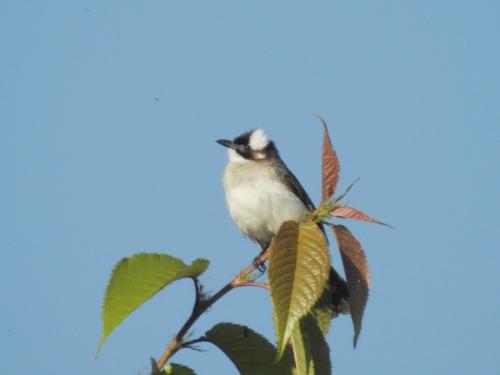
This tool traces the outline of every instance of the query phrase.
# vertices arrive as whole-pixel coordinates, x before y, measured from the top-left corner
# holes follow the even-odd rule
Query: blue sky
[[[500,138],[500,3],[493,1],[321,1],[310,3],[291,1],[94,1],[4,0],[0,6],[0,164],[2,173],[0,218],[3,267],[0,277],[0,290],[3,300],[0,316],[1,374],[55,373],[90,374],[134,374],[147,371],[150,356],[158,357],[191,308],[192,288],[187,280],[171,286],[140,309],[110,336],[98,361],[93,361],[100,334],[100,310],[104,289],[112,267],[120,258],[141,251],[165,252],[189,262],[201,256],[213,262],[202,279],[208,290],[215,291],[252,259],[258,249],[240,235],[227,214],[221,182],[227,154],[214,140],[233,137],[250,128],[261,127],[275,140],[285,160],[317,203],[320,195],[320,160],[321,128],[311,112],[321,113],[327,120],[342,165],[341,190],[360,177],[347,202],[395,226],[396,230],[359,223],[347,223],[366,249],[371,267],[373,285],[358,349],[351,349],[352,325],[347,317],[336,320],[329,337],[335,374],[490,374],[498,372],[500,339],[500,249],[498,237]],[[248,325],[274,341],[269,299],[264,290],[247,288],[229,294],[195,325],[195,336],[222,320]],[[181,351],[173,360],[189,365],[200,374],[237,374],[229,361],[214,348],[206,345],[207,353]],[[338,252],[332,247],[333,261],[339,264]]]

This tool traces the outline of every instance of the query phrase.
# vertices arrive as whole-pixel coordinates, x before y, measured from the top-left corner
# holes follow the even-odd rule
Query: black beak
[[[220,139],[222,140],[218,140],[215,142],[225,147],[229,148],[233,148],[233,142],[229,140],[228,140]]]

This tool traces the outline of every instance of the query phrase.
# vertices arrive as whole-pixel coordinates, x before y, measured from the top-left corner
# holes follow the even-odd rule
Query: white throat
[[[246,163],[250,161],[246,159],[236,152],[235,150],[228,148],[228,153],[229,163]]]

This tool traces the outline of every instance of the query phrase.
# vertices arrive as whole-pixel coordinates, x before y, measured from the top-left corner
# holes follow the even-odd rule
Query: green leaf
[[[331,325],[331,321],[337,316],[336,312],[332,308],[328,300],[332,297],[328,294],[329,290],[326,288],[320,299],[311,311],[311,315],[316,319],[318,327],[324,335],[327,335],[329,331]]]
[[[242,375],[287,375],[291,374],[292,364],[292,360],[290,356],[284,356],[279,362],[275,362],[276,356],[276,348],[263,337],[247,327],[235,324],[227,323],[221,323],[216,325],[206,333],[207,340],[215,345],[227,355],[237,368]]]
[[[329,276],[330,264],[330,257],[325,237],[321,230],[314,222],[310,221],[299,224],[292,221],[283,223],[274,239],[269,260],[269,281],[278,346],[278,358],[280,358],[295,327],[301,318],[307,314],[318,300],[322,294]]]
[[[196,375],[194,371],[190,368],[186,366],[174,363],[170,363],[166,365],[161,373],[161,375]]]
[[[294,357],[296,375],[327,375],[331,373],[331,365],[328,345],[320,328],[318,327],[316,319],[311,315],[307,315],[295,327],[292,333],[290,343]]]
[[[171,282],[184,278],[195,278],[205,271],[209,263],[206,259],[197,259],[191,265],[187,265],[180,260],[169,255],[152,253],[140,253],[121,260],[116,264],[107,287],[103,304],[102,317],[103,326],[97,354],[98,355],[105,341],[110,334],[127,316]]]
[[[349,295],[348,286],[346,282],[336,271],[332,266],[330,270],[329,278],[322,295],[311,311],[311,315],[316,319],[318,326],[325,336],[328,333],[332,320],[340,314],[350,314]]]
[[[158,368],[156,360],[154,358],[150,358],[151,368],[152,368],[151,373],[153,375],[161,375],[160,369]]]

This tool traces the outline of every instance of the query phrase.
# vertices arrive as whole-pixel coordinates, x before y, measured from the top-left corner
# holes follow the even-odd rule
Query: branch
[[[161,356],[156,363],[160,370],[165,366],[167,362],[177,351],[183,347],[184,341],[184,337],[189,330],[199,317],[209,309],[214,303],[231,290],[241,286],[258,286],[254,283],[248,283],[248,276],[262,264],[266,262],[269,256],[271,250],[271,246],[255,258],[251,265],[246,267],[235,277],[216,293],[208,299],[204,300],[201,298],[199,290],[199,284],[197,279],[193,279],[196,290],[196,300],[191,315],[171,341]]]

